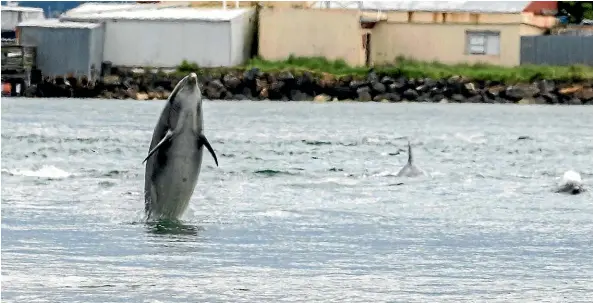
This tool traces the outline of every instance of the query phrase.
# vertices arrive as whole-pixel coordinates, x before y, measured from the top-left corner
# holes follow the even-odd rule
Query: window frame
[[[500,48],[500,31],[491,31],[469,30],[465,30],[465,52],[467,55],[488,56],[500,56],[501,49]],[[496,37],[498,41],[498,45],[495,53],[489,53],[488,48],[489,39],[494,38],[492,37]],[[476,42],[471,40],[477,38],[481,38],[483,42],[479,43],[474,43]],[[482,50],[475,50],[475,47],[479,47],[482,46]]]

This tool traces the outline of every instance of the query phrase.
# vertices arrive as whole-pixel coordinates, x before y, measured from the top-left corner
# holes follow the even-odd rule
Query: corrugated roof
[[[119,10],[107,11],[96,13],[89,13],[61,16],[68,20],[97,20],[112,19],[135,20],[179,20],[214,21],[229,21],[251,10],[243,8],[234,9],[211,9],[199,8],[177,7],[166,7],[164,8],[158,8],[135,10]]]
[[[56,28],[94,28],[102,26],[96,23],[72,22],[65,21],[61,21],[58,19],[36,19],[34,20],[29,20],[21,22],[16,26],[21,27],[33,27]]]
[[[12,6],[6,6],[2,5],[4,6],[0,6],[1,11],[11,11],[30,12],[39,12],[43,13],[43,9],[42,8],[32,7]]]
[[[360,4],[363,10],[400,11],[419,11],[442,12],[465,12],[488,13],[520,13],[529,5],[531,1],[411,1],[330,1],[330,8],[336,8],[359,9]],[[312,6],[319,8],[326,8],[326,1],[319,1]]]
[[[103,2],[101,3],[84,3],[68,11],[64,12],[64,15],[74,15],[83,14],[96,13],[108,11],[120,10],[130,8],[137,6],[136,4],[130,3],[115,3]]]

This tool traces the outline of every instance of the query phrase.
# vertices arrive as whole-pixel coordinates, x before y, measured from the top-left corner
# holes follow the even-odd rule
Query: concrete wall
[[[311,57],[322,56],[331,60],[342,59],[351,65],[359,65],[363,64],[362,36],[363,32],[360,25],[360,12],[353,10],[338,10],[283,8],[261,8],[259,15],[259,55],[268,60],[282,60],[291,55]]]
[[[174,67],[179,65],[184,59],[204,67],[230,66],[231,50],[231,27],[229,21],[219,22],[193,21],[184,22],[160,20],[110,20],[106,21],[104,54],[105,60],[111,61],[113,65],[128,66]]]
[[[231,20],[231,40],[230,65],[240,65],[246,62],[250,58],[252,43],[255,37],[256,31],[256,19],[257,17],[255,9],[251,11]]]
[[[542,30],[527,25],[513,24],[496,25],[492,24],[429,24],[379,23],[373,30],[373,34],[371,46],[373,63],[378,64],[392,62],[398,55],[423,61],[438,61],[449,64],[460,63],[487,63],[506,66],[515,66],[520,64],[520,36],[541,34]],[[500,32],[499,55],[472,55],[467,52],[467,42],[466,31],[485,31]]]
[[[90,52],[91,64],[90,69],[91,75],[91,79],[96,79],[100,76],[101,68],[101,64],[104,60],[104,52],[105,30],[105,25],[101,23],[98,28],[94,29],[90,41]]]
[[[487,63],[508,66],[520,65],[520,36],[540,35],[555,22],[553,17],[537,16],[530,12],[521,14],[496,14],[421,12],[398,12],[364,13],[365,18],[376,18],[377,22],[373,29],[361,29],[360,20],[361,13],[356,10],[322,9],[264,8],[260,13],[259,48],[260,54],[264,59],[281,60],[286,58],[292,53],[298,56],[322,56],[332,59],[342,58],[352,65],[363,65],[365,61],[365,51],[362,46],[362,37],[365,32],[371,32],[371,60],[374,64],[391,63],[396,57],[401,56],[424,61],[438,61],[451,64],[458,63]],[[467,31],[478,31],[498,33],[499,37],[493,44],[499,51],[495,54],[483,55],[469,54]]]
[[[552,16],[546,16],[534,15],[534,13],[528,12],[521,14],[521,22],[525,24],[529,24],[535,26],[545,28],[551,28],[558,24],[558,19]]]
[[[385,12],[388,22],[413,23],[450,23],[493,24],[502,24],[517,23],[521,22],[521,16],[518,14],[483,14],[459,12],[453,13],[431,12],[404,12],[399,11],[395,12]]]
[[[520,24],[519,35],[522,36],[529,36],[542,35],[544,32],[546,30],[539,27],[538,27],[526,24]]]
[[[298,6],[307,7],[316,1],[239,1],[239,7],[254,7],[259,5],[269,7],[289,7]],[[159,1],[165,3],[188,3],[189,6],[194,7],[221,7],[223,1],[165,1]],[[227,7],[235,7],[236,4],[235,1],[226,1]]]

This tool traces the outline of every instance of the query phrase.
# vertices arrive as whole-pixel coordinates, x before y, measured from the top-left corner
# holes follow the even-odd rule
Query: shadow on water
[[[147,231],[153,234],[164,235],[187,235],[196,236],[205,229],[200,226],[185,224],[178,220],[159,220],[152,222],[146,222]]]
[[[204,227],[190,224],[185,224],[181,221],[177,220],[170,220],[160,219],[162,220],[152,221],[135,222],[132,224],[144,224],[147,232],[151,234],[158,235],[173,235],[198,236],[200,232],[204,231],[206,229]]]

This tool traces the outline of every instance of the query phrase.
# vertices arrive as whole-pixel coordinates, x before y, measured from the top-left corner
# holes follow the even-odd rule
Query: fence
[[[593,36],[548,35],[550,36],[525,36],[521,37],[520,56],[520,64],[538,64],[567,66],[568,65],[581,64],[593,66]]]
[[[3,44],[1,51],[1,71],[3,76],[11,74],[21,74],[25,70],[30,69],[36,65],[36,47],[31,47],[23,46],[15,44]]]

